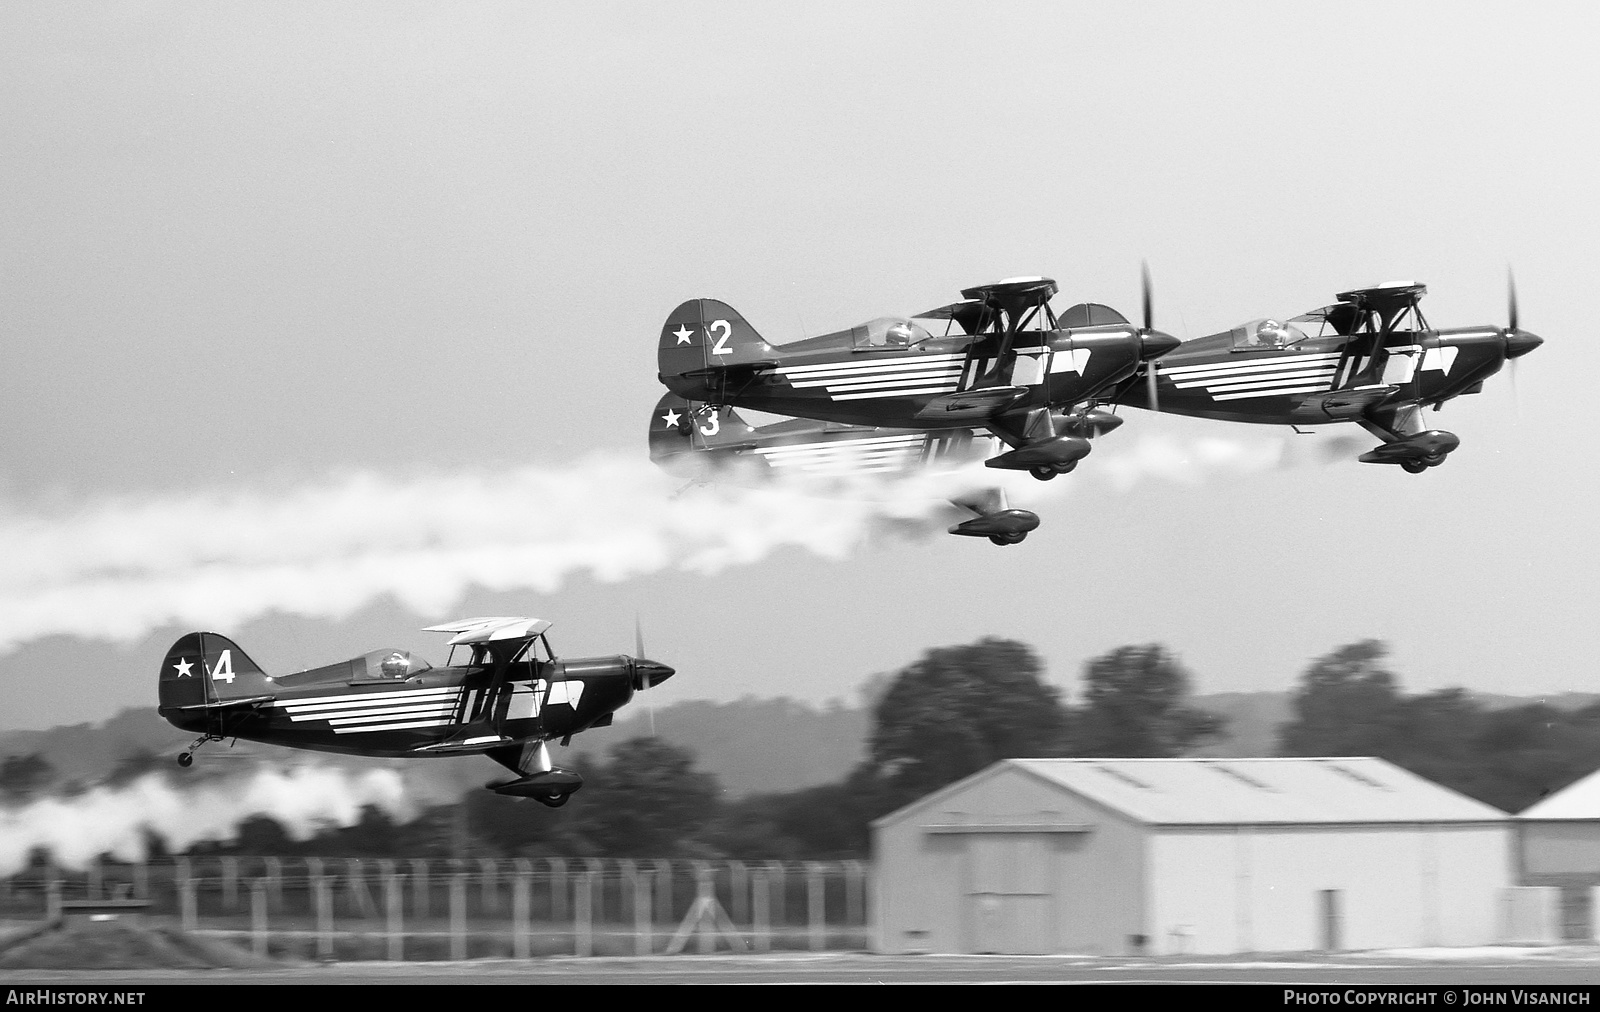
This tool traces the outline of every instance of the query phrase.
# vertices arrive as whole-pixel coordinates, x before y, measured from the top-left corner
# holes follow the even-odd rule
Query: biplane
[[[658,376],[670,392],[694,407],[694,413],[673,422],[692,443],[695,426],[719,425],[724,409],[744,408],[827,424],[761,430],[746,451],[762,454],[762,444],[775,449],[797,442],[838,443],[862,439],[899,439],[909,446],[917,433],[925,433],[921,453],[938,452],[937,442],[996,440],[1006,448],[983,459],[987,467],[1026,471],[1042,481],[1072,471],[1091,448],[1090,439],[1115,427],[1115,416],[1097,406],[1097,399],[1136,374],[1141,364],[1178,346],[1179,340],[1152,328],[1148,279],[1144,286],[1144,322],[1137,328],[1113,308],[1084,302],[1056,315],[1049,302],[1059,288],[1050,278],[1028,276],[963,290],[963,300],[907,317],[881,317],[856,327],[779,346],[769,344],[730,305],[709,298],[685,301],[668,315],[658,343]],[[1004,544],[1024,529],[1002,522],[998,527],[954,531],[997,538]],[[738,451],[730,444],[711,448],[723,454]]]
[[[1185,342],[1122,382],[1110,400],[1116,404],[1213,419],[1297,426],[1353,421],[1382,442],[1358,458],[1363,462],[1398,465],[1415,474],[1442,463],[1461,442],[1454,433],[1425,427],[1422,409],[1431,405],[1436,410],[1455,397],[1480,392],[1487,376],[1543,344],[1541,337],[1519,328],[1514,285],[1508,289],[1508,323],[1438,330],[1426,322],[1419,303],[1427,287],[1412,281],[1396,281],[1337,294],[1337,302],[1286,320],[1258,318],[1224,332]]]
[[[642,643],[633,655],[557,658],[547,641],[548,620],[486,616],[433,626],[424,631],[451,634],[449,659],[439,668],[406,650],[382,649],[326,666],[275,676],[268,675],[233,641],[215,632],[191,632],[173,643],[160,667],[158,713],[176,727],[200,735],[177,760],[190,767],[195,749],[209,742],[236,738],[300,749],[381,757],[431,757],[485,754],[512,772],[512,778],[485,785],[499,794],[531,798],[557,808],[582,786],[580,774],[553,765],[547,743],[612,723],[614,713],[636,693],[660,684],[674,674],[674,668],[643,657]]]
[[[728,482],[758,486],[769,481],[791,479],[793,488],[846,494],[862,490],[858,478],[868,475],[902,477],[923,471],[954,471],[994,455],[997,441],[986,432],[969,428],[933,429],[890,429],[795,418],[754,426],[734,409],[692,402],[670,392],[663,395],[652,412],[648,436],[651,460],[668,472],[694,482]],[[977,515],[948,529],[951,534],[988,538],[997,545],[1019,544],[1040,522],[1035,512],[1011,507],[1003,487],[977,487],[958,493],[950,502]],[[1122,420],[1107,414],[1112,427]]]

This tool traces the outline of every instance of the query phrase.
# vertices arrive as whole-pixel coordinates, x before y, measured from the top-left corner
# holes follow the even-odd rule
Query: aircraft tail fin
[[[717,300],[693,299],[681,304],[670,314],[662,328],[658,348],[658,366],[663,382],[670,378],[730,367],[759,365],[774,362],[778,353],[733,308]]]
[[[159,711],[175,711],[266,694],[271,690],[270,679],[248,655],[227,637],[211,632],[192,632],[178,639],[166,654],[159,675]]]

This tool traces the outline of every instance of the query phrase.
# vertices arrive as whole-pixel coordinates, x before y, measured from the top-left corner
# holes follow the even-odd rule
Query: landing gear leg
[[[224,736],[207,734],[198,738],[190,745],[188,750],[180,753],[176,759],[180,767],[187,768],[193,764],[193,754],[200,747],[208,742],[225,740]]]

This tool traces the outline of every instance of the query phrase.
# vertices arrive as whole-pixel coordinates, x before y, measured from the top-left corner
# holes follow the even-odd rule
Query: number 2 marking
[[[720,329],[722,336],[715,341],[712,348],[712,355],[731,355],[732,349],[727,346],[727,342],[731,336],[731,325],[725,320],[715,320],[707,329],[708,337]]]

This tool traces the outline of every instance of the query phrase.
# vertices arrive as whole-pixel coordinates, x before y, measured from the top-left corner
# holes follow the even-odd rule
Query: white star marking
[[[684,325],[680,323],[680,328],[673,333],[678,339],[678,344],[688,344],[692,336],[692,332]]]
[[[193,665],[185,659],[181,659],[178,663],[172,666],[178,673],[178,677],[192,677],[190,673]]]
[[[667,428],[671,428],[677,425],[681,415],[670,408],[667,413],[661,416]]]

